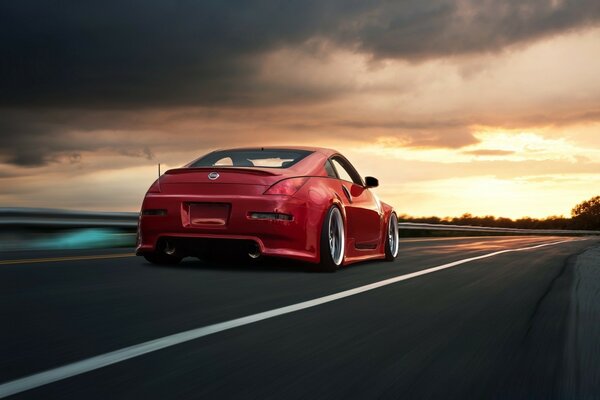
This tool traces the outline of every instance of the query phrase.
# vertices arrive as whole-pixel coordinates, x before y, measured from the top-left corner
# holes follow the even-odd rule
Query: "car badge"
[[[208,174],[208,178],[211,180],[215,180],[219,178],[220,174],[216,172],[212,172]]]

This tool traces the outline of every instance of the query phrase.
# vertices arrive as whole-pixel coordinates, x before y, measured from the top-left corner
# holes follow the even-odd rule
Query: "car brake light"
[[[295,194],[305,183],[309,179],[306,177],[299,177],[293,178],[284,179],[272,185],[264,194],[269,195],[284,195],[291,196]]]

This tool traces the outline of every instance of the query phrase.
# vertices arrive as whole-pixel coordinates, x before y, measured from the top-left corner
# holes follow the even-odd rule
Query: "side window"
[[[332,165],[330,160],[327,160],[325,164],[325,169],[328,176],[328,177],[335,178],[337,179],[338,177],[333,166]]]
[[[341,179],[350,182],[354,182],[351,175],[347,170],[338,160],[334,158],[335,159],[331,159],[331,161],[340,180]]]

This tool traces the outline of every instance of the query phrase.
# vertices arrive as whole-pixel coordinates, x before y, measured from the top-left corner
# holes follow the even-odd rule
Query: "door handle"
[[[346,187],[347,186],[342,185],[342,189],[343,191],[350,203],[352,203],[352,197],[349,191]]]

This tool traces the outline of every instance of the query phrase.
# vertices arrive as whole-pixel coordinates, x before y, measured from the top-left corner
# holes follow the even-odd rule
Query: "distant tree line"
[[[509,218],[490,216],[473,216],[472,214],[466,213],[459,217],[413,217],[406,215],[399,215],[400,222],[464,225],[477,226],[507,228],[530,229],[552,229],[575,230],[600,230],[600,196],[596,196],[575,206],[572,211],[570,218],[562,216],[551,216],[541,219],[526,217],[514,220]]]

